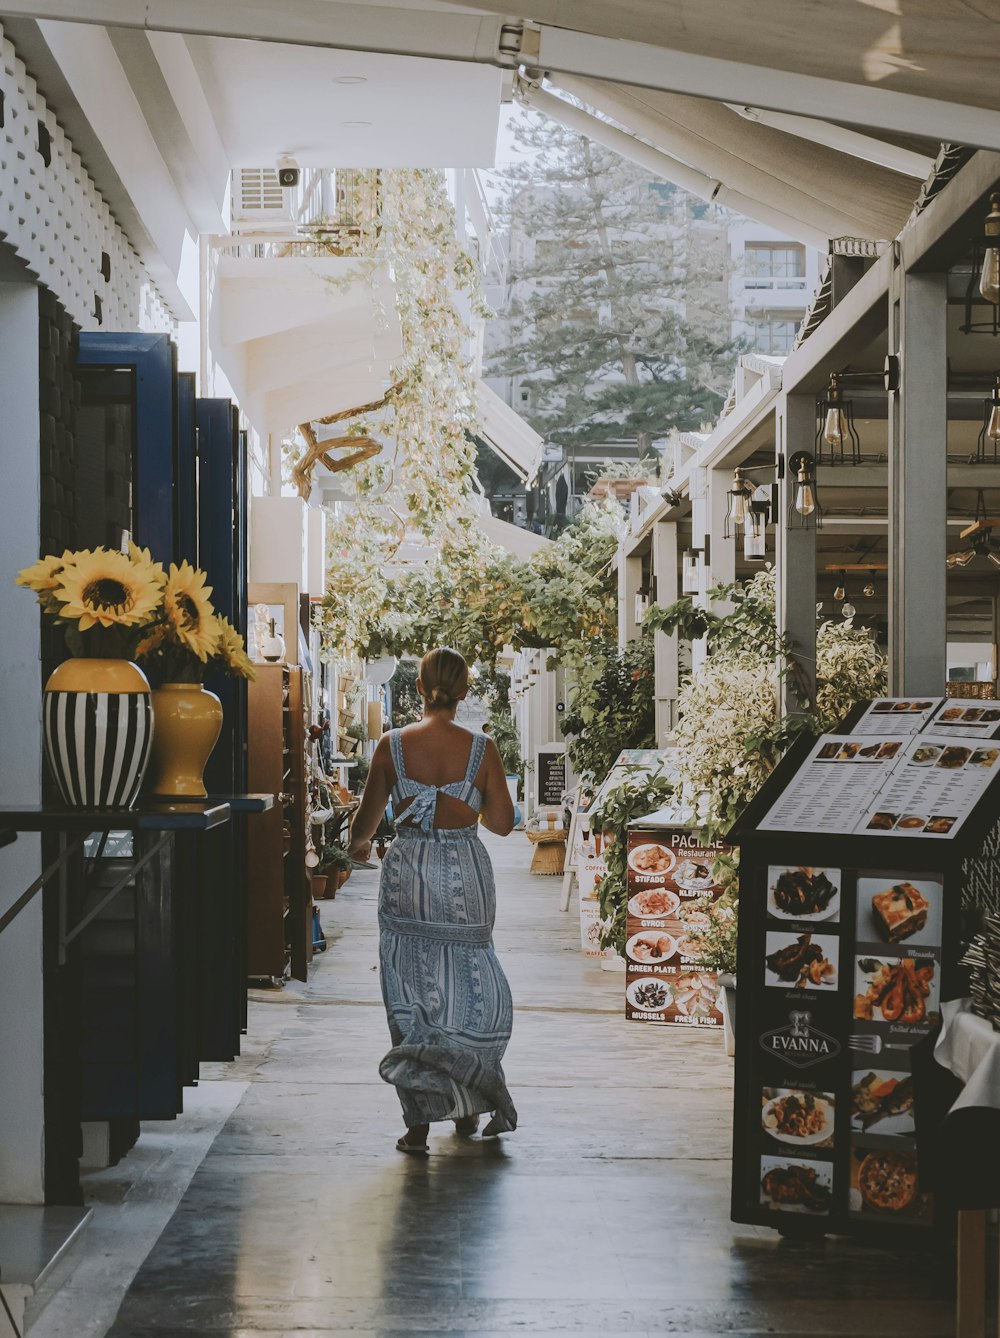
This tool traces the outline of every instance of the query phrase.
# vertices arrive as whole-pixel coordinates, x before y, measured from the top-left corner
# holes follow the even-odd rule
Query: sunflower
[[[252,662],[246,652],[243,638],[224,616],[217,615],[216,620],[219,631],[219,643],[216,653],[229,673],[254,681],[256,677],[256,672]]]
[[[60,607],[53,592],[60,583],[63,570],[76,556],[67,550],[59,557],[51,554],[41,558],[35,563],[19,572],[15,583],[35,591],[43,611],[57,613]]]
[[[192,652],[204,663],[216,650],[219,638],[219,630],[210,599],[212,588],[205,585],[206,576],[202,570],[193,568],[185,559],[179,566],[171,563],[163,597],[164,613],[173,636],[179,644]]]
[[[137,562],[125,554],[104,548],[84,550],[69,555],[52,593],[62,606],[58,611],[61,618],[77,621],[81,632],[96,626],[136,626],[146,621],[160,603],[164,574],[161,566],[145,558]]]

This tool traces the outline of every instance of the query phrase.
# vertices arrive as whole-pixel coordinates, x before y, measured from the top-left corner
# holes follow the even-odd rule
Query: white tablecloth
[[[943,1026],[934,1051],[936,1060],[965,1084],[962,1092],[951,1108],[953,1112],[968,1107],[991,1107],[1000,1110],[1000,1035],[987,1020],[971,1012],[971,999],[962,999],[942,1003]]]

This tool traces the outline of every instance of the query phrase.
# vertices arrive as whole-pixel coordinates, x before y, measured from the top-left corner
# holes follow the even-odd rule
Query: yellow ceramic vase
[[[174,797],[205,798],[207,793],[203,778],[204,769],[221,732],[223,711],[219,698],[197,683],[163,684],[153,692],[154,735],[148,791],[153,794]]]

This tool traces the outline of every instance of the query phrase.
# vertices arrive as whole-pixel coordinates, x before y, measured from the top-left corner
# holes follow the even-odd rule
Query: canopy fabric
[[[1000,10],[991,3],[973,4],[960,0],[613,0],[477,0],[477,8],[569,30],[630,41],[826,80],[832,80],[1000,111],[1000,85],[996,78],[996,54],[1000,46]],[[705,89],[709,96],[725,97],[725,89]],[[468,0],[447,0],[466,9]]]
[[[500,458],[504,460],[526,483],[531,483],[537,473],[541,460],[543,438],[536,432],[481,379],[477,391],[477,411],[479,422],[479,434]]]
[[[509,523],[489,514],[478,517],[477,525],[488,540],[517,558],[526,559],[551,546],[553,541],[543,536]]]
[[[722,103],[690,96],[582,78],[559,76],[554,80],[561,89],[627,128],[667,155],[698,170],[751,200],[800,220],[828,237],[847,236],[887,239],[897,236],[910,213],[918,187],[913,178],[747,118]]]

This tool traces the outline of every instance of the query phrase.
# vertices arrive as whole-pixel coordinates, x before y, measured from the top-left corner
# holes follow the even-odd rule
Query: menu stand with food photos
[[[710,924],[710,909],[725,891],[713,872],[717,860],[731,853],[732,847],[723,841],[706,842],[688,827],[647,825],[648,819],[629,829],[627,841],[626,1019],[656,1025],[723,1027],[716,972],[702,967],[698,938]]]
[[[966,993],[959,959],[965,864],[995,858],[982,852],[1000,817],[1000,750],[988,744],[1000,722],[1000,703],[975,703],[975,711],[995,710],[993,718],[971,720],[966,734],[953,701],[887,699],[857,707],[835,734],[795,744],[728,835],[741,849],[732,1216],[735,1221],[773,1226],[785,1235],[848,1234],[893,1245],[924,1240],[949,1217],[936,1209],[929,1161],[922,1177],[917,1139],[932,1117],[930,1103],[921,1105],[921,1058],[940,1028],[941,1002]]]

